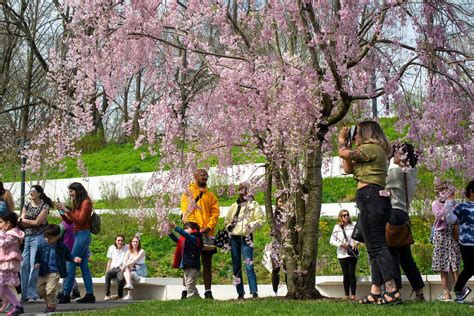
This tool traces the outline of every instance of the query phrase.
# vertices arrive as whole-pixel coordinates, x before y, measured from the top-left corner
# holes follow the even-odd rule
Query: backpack
[[[100,216],[96,212],[92,212],[90,222],[90,230],[92,234],[99,234],[100,232],[101,220]]]

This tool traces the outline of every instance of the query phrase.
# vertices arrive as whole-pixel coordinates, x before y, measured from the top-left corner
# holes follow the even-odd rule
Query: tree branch
[[[225,58],[237,60],[248,61],[246,58],[239,56],[235,56],[223,54],[204,51],[204,50],[188,48],[168,41],[158,37],[148,34],[137,32],[130,32],[132,33],[128,33],[128,35],[135,36],[142,36],[151,38],[162,43],[173,47],[177,49],[185,51],[189,51],[200,54],[213,56],[221,58]]]

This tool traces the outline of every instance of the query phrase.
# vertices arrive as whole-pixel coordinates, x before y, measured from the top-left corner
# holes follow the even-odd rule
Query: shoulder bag
[[[359,251],[357,248],[353,247],[349,244],[349,240],[345,231],[344,227],[340,226],[342,230],[344,237],[348,245],[347,252],[351,257],[359,257]]]
[[[406,223],[400,226],[392,225],[389,223],[386,224],[386,236],[387,246],[395,248],[400,248],[407,247],[415,243],[412,235],[410,219]],[[409,210],[409,205],[407,189],[407,176],[404,172],[404,178],[405,198],[407,209],[407,214]]]
[[[230,240],[230,233],[233,230],[234,226],[230,226],[232,227],[222,229],[217,232],[215,240],[215,246],[221,248],[223,248],[225,244],[229,244]],[[241,204],[239,202],[238,207],[238,208],[234,216],[233,215],[233,220],[235,220],[239,216],[241,208]]]

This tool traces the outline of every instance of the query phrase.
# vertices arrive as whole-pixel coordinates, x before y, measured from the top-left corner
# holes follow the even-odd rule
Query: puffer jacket
[[[73,262],[74,257],[71,254],[71,253],[65,244],[59,240],[58,240],[56,244],[56,261],[59,273],[61,278],[67,277],[66,261]],[[51,246],[49,243],[45,242],[40,245],[37,251],[35,259],[35,264],[40,264],[39,271],[39,276],[46,276],[49,272],[49,261]]]
[[[20,229],[15,227],[7,231],[0,231],[0,270],[6,271],[7,270],[18,272],[20,269],[20,264],[23,259],[20,250],[20,246],[23,241],[25,234]]]
[[[237,218],[235,216],[238,210],[239,203],[237,202],[233,203],[229,209],[226,216],[224,223],[224,227],[227,227],[232,224],[234,227],[230,233],[236,236],[248,236],[254,232],[263,225],[265,220],[265,216],[261,207],[257,202],[252,200],[248,201],[241,202],[241,208]]]
[[[195,183],[191,184],[187,193],[183,194],[181,201],[181,208],[184,222],[194,222],[198,224],[201,229],[206,228],[210,229],[209,236],[214,236],[214,232],[218,221],[220,212],[217,199],[213,193],[207,190],[207,188],[203,189],[199,188]],[[198,197],[201,192],[204,193],[197,203],[193,202]],[[192,201],[190,201],[191,197]]]

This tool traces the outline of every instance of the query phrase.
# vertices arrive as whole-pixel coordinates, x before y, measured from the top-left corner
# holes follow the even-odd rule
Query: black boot
[[[183,290],[182,292],[181,299],[186,299],[187,297],[187,290]]]
[[[69,295],[65,295],[61,293],[60,296],[58,293],[58,298],[57,296],[58,302],[59,304],[63,304],[70,303],[70,297]]]
[[[209,299],[213,300],[214,299],[211,291],[209,289],[207,292],[206,290],[204,294],[205,298],[205,299]]]
[[[87,294],[82,298],[77,300],[76,302],[79,303],[95,303],[95,296],[92,294]]]
[[[80,292],[78,289],[74,289],[71,294],[71,300],[73,300],[81,297]]]

